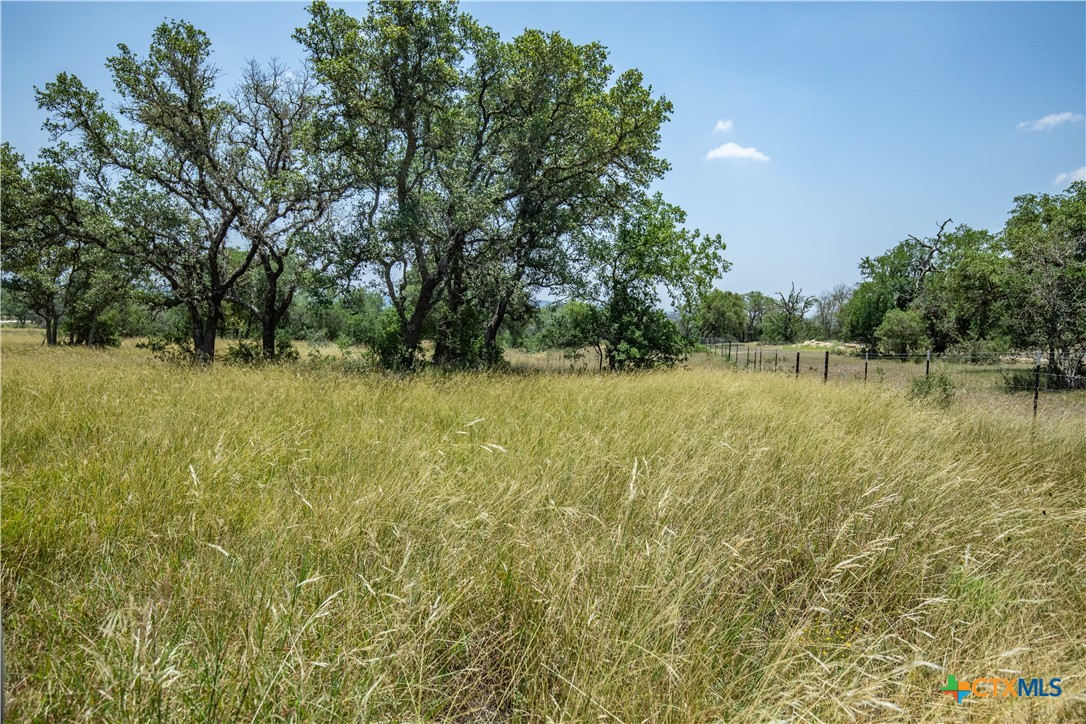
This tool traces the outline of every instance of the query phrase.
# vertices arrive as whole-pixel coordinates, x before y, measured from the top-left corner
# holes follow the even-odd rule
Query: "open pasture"
[[[820,378],[746,374],[709,363],[647,374],[346,374],[330,363],[176,370],[129,346],[109,352],[37,347],[30,332],[3,335],[3,603],[8,712],[14,719],[202,720],[362,718],[760,720],[920,719],[1075,720],[1086,714],[1086,603],[1081,572],[1086,562],[1086,433],[1068,418],[1001,414],[970,398],[943,409],[911,401],[894,385],[823,384]],[[1008,675],[1064,679],[1060,699],[951,701],[937,692],[948,676]]]

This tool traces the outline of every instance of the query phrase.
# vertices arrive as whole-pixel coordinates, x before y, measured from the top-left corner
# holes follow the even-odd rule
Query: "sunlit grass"
[[[40,348],[16,331],[3,333],[3,613],[9,714],[15,719],[181,720],[516,718],[571,720],[958,719],[966,712],[984,719],[1077,719],[1086,714],[1086,508],[1086,423],[1003,414],[966,400],[944,410],[910,401],[893,385],[823,385],[820,379],[745,374],[711,363],[645,375],[487,374],[358,375],[306,362],[259,368],[174,369],[131,347],[110,351]],[[964,679],[1009,675],[1064,679],[1060,699],[954,702],[937,692],[950,672]]]

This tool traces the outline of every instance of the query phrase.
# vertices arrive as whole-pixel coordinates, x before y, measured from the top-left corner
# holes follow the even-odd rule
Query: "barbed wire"
[[[1025,356],[1003,355],[928,353],[872,354],[826,349],[786,349],[778,347],[768,347],[725,339],[717,341],[707,339],[704,343],[710,354],[720,355],[741,370],[799,375],[801,366],[809,373],[821,374],[824,379],[862,379],[866,382],[873,372],[877,377],[886,372],[878,363],[899,363],[903,366],[913,363],[917,371],[924,362],[924,377],[933,371],[958,375],[979,375],[1002,379],[994,385],[1000,389],[1051,393],[1086,389],[1086,376],[1049,371],[1048,355],[1038,355],[1031,359]],[[923,376],[918,372],[915,377]]]

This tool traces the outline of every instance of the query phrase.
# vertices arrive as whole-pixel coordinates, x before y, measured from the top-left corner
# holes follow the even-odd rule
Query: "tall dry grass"
[[[170,368],[137,351],[47,350],[5,332],[2,366],[2,598],[9,715],[14,719],[179,720],[367,719],[744,720],[1081,720],[1086,717],[1086,425],[1006,416],[963,402],[944,410],[905,400],[902,390],[750,375],[709,367],[641,375],[478,374],[394,376],[341,374],[332,365],[199,370]],[[951,701],[937,692],[947,675],[1061,677],[1064,695],[1057,699]]]

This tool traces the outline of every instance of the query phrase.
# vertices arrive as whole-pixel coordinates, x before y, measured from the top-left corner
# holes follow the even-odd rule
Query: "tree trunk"
[[[265,273],[267,286],[265,292],[261,317],[262,339],[262,351],[265,359],[273,359],[276,355],[276,338],[278,327],[290,304],[296,288],[296,283],[289,286],[282,302],[280,302],[278,294],[278,280],[282,275],[285,268],[285,263],[282,257],[271,253],[262,251],[260,255],[260,261]]]
[[[404,326],[402,337],[400,356],[398,364],[399,368],[403,370],[409,370],[413,368],[415,361],[415,357],[421,338],[422,317],[417,313],[418,309],[416,305],[416,311]]]
[[[211,313],[205,327],[202,345],[198,352],[200,359],[210,365],[214,360],[215,355],[216,339],[218,331],[219,317],[219,311],[216,307]]]
[[[488,361],[493,363],[498,361],[499,353],[496,342],[496,338],[506,315],[509,301],[505,298],[501,298],[498,303],[485,330],[484,341]]]
[[[278,316],[273,313],[266,313],[262,321],[262,352],[265,359],[273,359],[276,354],[276,335],[278,323]]]
[[[413,369],[418,349],[421,341],[424,321],[429,314],[433,305],[434,294],[438,286],[438,278],[432,276],[422,282],[414,310],[404,325],[401,340],[401,349],[399,363],[400,369],[407,370]]]
[[[274,358],[276,353],[275,343],[276,334],[280,316],[277,301],[277,275],[267,274],[267,281],[268,286],[265,294],[263,314],[261,315],[262,337],[262,347],[263,357],[269,360]]]
[[[206,317],[202,317],[197,309],[190,307],[190,314],[193,326],[193,351],[197,360],[210,365],[214,361],[216,340],[218,330],[220,311],[217,305],[212,303]]]
[[[55,346],[59,343],[57,339],[59,318],[55,317],[45,317],[46,331],[46,344],[49,346]]]

